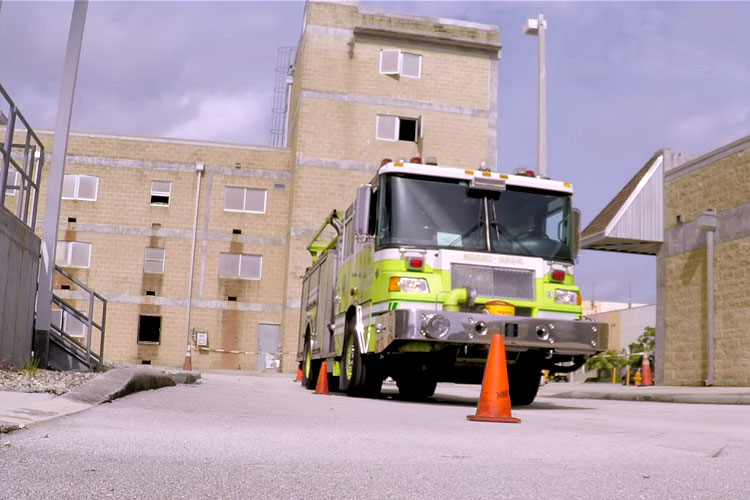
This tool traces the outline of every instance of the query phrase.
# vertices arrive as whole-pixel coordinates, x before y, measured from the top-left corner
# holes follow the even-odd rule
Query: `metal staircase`
[[[44,270],[49,262],[44,252],[40,252],[39,240],[34,234],[45,153],[44,145],[1,84],[0,86],[0,202],[0,210],[7,225],[16,229],[2,232],[4,246],[0,246],[7,255],[6,262],[0,262],[0,305],[13,304],[14,310],[0,309],[0,360],[7,359],[18,365],[28,361],[32,351],[25,346],[34,346],[34,354],[44,367],[62,370],[102,370],[107,300],[59,267],[50,264],[48,278],[53,278],[44,285],[37,269]],[[19,267],[13,281],[8,278],[7,265]],[[53,252],[57,234],[55,230],[49,237]],[[50,292],[51,284],[56,280],[63,288]],[[49,311],[49,329],[38,320],[41,313],[46,324]],[[59,179],[57,196],[61,195],[62,173]],[[71,300],[77,305],[84,304],[85,312],[76,308]],[[36,294],[39,302],[35,311],[34,306]],[[8,294],[14,295],[11,300],[4,300]],[[30,259],[33,265],[22,265]],[[48,197],[52,191],[48,181]],[[41,267],[35,262],[42,259]]]
[[[47,358],[47,367],[59,370],[103,370],[105,327],[107,300],[58,266],[55,266],[55,273],[74,285],[78,289],[66,293],[68,300],[87,302],[88,306],[85,312],[78,310],[57,293],[63,294],[61,290],[53,290],[52,301],[52,315]]]

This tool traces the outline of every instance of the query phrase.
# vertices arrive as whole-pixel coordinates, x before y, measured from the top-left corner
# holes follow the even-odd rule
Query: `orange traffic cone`
[[[188,345],[185,357],[183,366],[183,370],[188,371],[192,371],[192,365],[190,345]]]
[[[328,386],[328,377],[326,364],[327,363],[323,362],[320,368],[317,382],[316,387],[314,394],[328,395],[330,394]]]
[[[302,370],[298,368],[294,382],[301,382],[302,380]]]
[[[485,368],[480,395],[477,407],[476,415],[467,416],[468,420],[487,422],[519,423],[520,419],[511,417],[511,404],[510,400],[505,351],[503,338],[499,335],[493,335],[491,340],[490,349]]]
[[[649,386],[653,385],[653,383],[648,355],[644,352],[643,358],[642,369],[643,375],[642,386]]]

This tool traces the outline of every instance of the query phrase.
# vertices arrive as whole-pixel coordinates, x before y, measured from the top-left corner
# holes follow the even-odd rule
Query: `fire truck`
[[[383,160],[371,182],[358,187],[353,204],[344,212],[332,211],[308,247],[313,263],[303,277],[298,354],[303,386],[314,388],[324,361],[330,388],[355,396],[377,396],[388,376],[397,383],[400,398],[421,399],[433,396],[437,382],[481,383],[491,337],[496,334],[504,336],[511,401],[514,405],[531,405],[538,391],[541,372],[570,373],[583,365],[586,359],[607,348],[608,326],[582,318],[580,291],[574,283],[574,263],[577,257],[580,213],[572,207],[573,186],[567,183],[540,177],[526,170],[504,175],[481,167],[475,170],[439,166],[433,158],[413,158],[408,161]]]

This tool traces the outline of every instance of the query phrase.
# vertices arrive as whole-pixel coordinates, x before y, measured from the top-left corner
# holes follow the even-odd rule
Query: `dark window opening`
[[[141,363],[143,365],[151,365],[151,360],[142,360]]]
[[[160,343],[161,320],[161,316],[157,316],[139,315],[138,338],[138,342],[147,343]]]
[[[273,187],[276,190],[285,190],[286,186],[285,184],[274,184]]]
[[[155,195],[151,195],[151,204],[154,205],[169,205],[169,196]]]
[[[73,217],[68,217],[68,222],[71,223],[75,223],[77,222],[77,218]]]
[[[146,295],[149,296],[155,296],[156,294],[156,292],[154,291],[146,291]]]
[[[69,290],[71,289],[70,285],[61,285],[61,289],[64,290]]]
[[[239,229],[233,229],[232,234],[241,235],[242,233],[243,232]]]
[[[235,296],[228,296],[227,299],[229,301],[237,301],[237,297]]]
[[[152,229],[159,229],[161,228],[161,224],[159,223],[152,223]]]
[[[415,119],[400,118],[399,129],[399,135],[398,139],[404,141],[416,142],[417,138],[416,132],[417,130],[417,120]]]

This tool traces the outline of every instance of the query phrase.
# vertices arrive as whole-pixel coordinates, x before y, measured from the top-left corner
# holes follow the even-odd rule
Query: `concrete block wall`
[[[28,361],[31,353],[34,325],[34,311],[40,247],[40,242],[33,232],[5,208],[0,207],[0,365],[19,367]]]
[[[706,255],[705,234],[697,228],[696,219],[701,211],[712,208],[718,211],[718,226],[715,236],[714,264],[715,274],[715,367],[714,380],[717,385],[750,385],[750,343],[746,332],[750,321],[750,302],[746,288],[750,280],[750,150],[746,144],[732,147],[684,165],[675,173],[667,174],[665,189],[666,263],[664,384],[700,385],[707,376],[706,305]]]
[[[89,269],[67,268],[68,272],[109,299],[105,345],[105,359],[135,363],[148,361],[154,364],[181,366],[185,353],[187,291],[197,178],[195,162],[205,164],[199,199],[191,320],[191,329],[207,330],[211,349],[257,352],[257,325],[262,322],[279,324],[285,272],[288,199],[290,195],[290,155],[288,150],[216,143],[73,133],[70,139],[66,173],[98,176],[97,201],[62,200],[58,240],[91,243],[91,264]],[[219,278],[218,261],[221,252],[261,255],[262,261],[261,280],[246,280]],[[224,211],[224,190],[227,185],[266,190],[266,212],[261,214]],[[212,351],[194,356],[198,367],[254,369],[256,360],[255,354],[233,354]],[[161,336],[158,344],[138,343],[138,315],[161,315]],[[144,256],[146,247],[165,248],[164,273],[144,273]],[[172,182],[169,206],[153,206],[150,202],[152,180]],[[60,282],[56,282],[56,293],[73,301],[80,294],[73,285],[69,291],[59,289]],[[44,216],[43,203],[37,228],[42,226]],[[85,310],[86,304],[75,302]],[[51,143],[51,135],[43,138]]]

